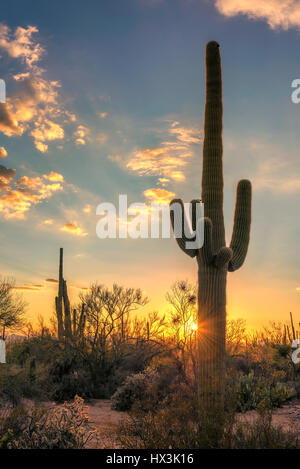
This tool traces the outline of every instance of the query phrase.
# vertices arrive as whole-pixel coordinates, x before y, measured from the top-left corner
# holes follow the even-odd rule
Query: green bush
[[[227,385],[228,391],[234,394],[236,401],[236,408],[238,412],[243,412],[257,408],[262,403],[264,403],[270,407],[279,407],[286,401],[294,397],[295,392],[284,384],[276,381],[275,377],[265,377],[261,375],[255,375],[253,371],[246,375],[241,374],[229,381]]]

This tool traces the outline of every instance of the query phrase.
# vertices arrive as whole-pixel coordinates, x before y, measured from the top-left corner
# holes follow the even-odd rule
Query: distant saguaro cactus
[[[223,210],[222,119],[223,112],[221,59],[218,43],[213,41],[207,44],[206,51],[206,96],[203,153],[202,188],[202,201],[204,205],[204,243],[202,249],[186,249],[186,243],[189,237],[186,233],[188,224],[185,217],[182,199],[175,199],[170,204],[173,229],[176,217],[182,217],[183,233],[177,240],[178,244],[183,251],[191,257],[196,257],[198,262],[198,327],[197,331],[198,343],[198,396],[207,407],[223,402],[225,353],[226,313],[226,288],[227,272],[239,269],[242,265],[246,257],[250,236],[251,214],[251,183],[247,180],[241,180],[238,184],[237,189],[233,231],[230,246],[226,248]],[[199,222],[196,218],[197,212],[196,205],[200,200],[192,200],[191,225],[194,231],[199,227]],[[193,233],[189,234],[192,241]]]
[[[66,337],[71,338],[72,334],[71,315],[70,308],[70,304],[67,291],[67,284],[63,277],[63,248],[60,248],[59,267],[59,278],[58,295],[55,299],[56,312],[58,325],[58,336],[61,340],[61,338]]]

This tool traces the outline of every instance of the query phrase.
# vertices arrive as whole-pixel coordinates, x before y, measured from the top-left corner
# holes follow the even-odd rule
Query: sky
[[[78,293],[95,281],[111,286],[114,282],[129,287],[140,287],[152,300],[139,314],[153,310],[168,311],[165,294],[175,280],[187,279],[196,283],[197,263],[181,252],[173,239],[99,239],[96,235],[96,206],[103,202],[117,203],[119,194],[127,194],[129,203],[140,202],[167,201],[176,196],[188,201],[201,196],[201,178],[205,77],[204,56],[206,43],[214,39],[220,44],[223,68],[225,216],[227,243],[231,235],[236,185],[240,178],[249,178],[253,185],[253,216],[250,245],[246,262],[240,270],[228,275],[228,318],[245,318],[249,327],[260,327],[272,320],[286,321],[290,310],[300,321],[300,251],[298,244],[300,229],[300,177],[299,146],[300,105],[291,102],[292,81],[300,77],[300,1],[260,0],[87,0],[83,3],[77,0],[42,2],[35,0],[2,2],[0,23],[0,77],[6,81],[7,103],[0,105],[0,275],[13,276],[28,305],[27,316],[34,322],[39,314],[48,319],[53,312],[57,283],[59,247],[64,247],[64,275],[68,283],[71,300],[75,305]]]

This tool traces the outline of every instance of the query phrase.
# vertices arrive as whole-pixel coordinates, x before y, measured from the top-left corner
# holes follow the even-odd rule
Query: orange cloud
[[[88,233],[84,232],[76,223],[72,222],[65,224],[61,229],[61,231],[67,232],[81,237],[84,237],[88,235]]]
[[[25,70],[12,77],[17,85],[17,91],[8,97],[5,104],[0,104],[0,131],[9,137],[20,135],[26,132],[33,138],[36,149],[42,153],[48,152],[48,143],[57,140],[63,140],[65,133],[63,128],[65,123],[76,122],[76,116],[65,108],[59,94],[60,82],[53,80],[45,79],[45,69],[39,66],[39,62],[45,51],[36,40],[34,36],[39,30],[32,25],[25,28],[19,27],[13,32],[3,23],[0,27],[0,51],[6,52],[10,58],[21,60]]]
[[[0,159],[6,158],[7,156],[7,152],[5,148],[4,147],[0,147]]]
[[[127,163],[127,168],[137,172],[140,175],[156,175],[164,179],[165,184],[167,180],[182,181],[185,179],[183,169],[188,163],[187,159],[194,155],[191,145],[198,144],[201,142],[197,129],[189,128],[181,126],[179,122],[175,121],[170,124],[170,127],[167,131],[170,136],[174,138],[174,140],[163,141],[160,146],[152,148],[146,148],[142,150],[135,151]]]
[[[289,0],[285,1],[281,0],[216,0],[215,5],[220,13],[228,17],[232,17],[238,15],[245,15],[252,19],[262,19],[266,21],[272,29],[281,28],[286,30],[292,27],[300,28],[300,11],[299,0]]]
[[[54,221],[53,219],[47,219],[43,221],[42,224],[47,225],[51,225],[55,222]]]
[[[144,192],[145,197],[151,201],[151,202],[158,203],[170,203],[171,200],[175,197],[175,193],[173,192],[168,191],[162,188],[152,188],[145,191]]]
[[[16,171],[15,169],[6,168],[5,166],[1,165],[0,166],[0,190],[6,190],[10,187],[9,184],[11,180],[15,177]]]
[[[43,47],[32,38],[33,35],[39,31],[35,26],[29,26],[26,28],[21,27],[17,27],[14,33],[12,33],[9,27],[4,24],[0,24],[0,48],[6,51],[9,56],[13,58],[20,58],[26,64],[28,68],[32,68],[35,63],[39,61],[44,51]]]
[[[75,138],[76,137],[75,141],[77,145],[84,145],[86,144],[86,140],[88,137],[90,132],[88,128],[86,126],[80,125],[79,125],[74,133]]]
[[[91,207],[92,209],[91,205],[87,204],[83,209],[83,212],[86,213],[90,213],[91,211]]]
[[[43,177],[48,180],[52,182],[63,182],[64,180],[64,179],[63,175],[55,172],[51,171],[49,175],[44,174]]]
[[[43,152],[47,150],[48,146],[44,142],[60,139],[64,139],[64,130],[59,124],[52,121],[46,118],[42,118],[35,124],[36,128],[31,131],[31,136],[33,136],[35,143],[37,149]]]
[[[33,205],[40,203],[43,199],[50,198],[54,193],[63,189],[62,185],[58,183],[47,184],[41,177],[32,177],[24,176],[20,178],[15,182],[12,181],[15,176],[16,171],[0,165],[0,192],[3,192],[0,196],[0,211],[6,219],[12,218],[23,219],[25,218],[25,214],[31,207]]]

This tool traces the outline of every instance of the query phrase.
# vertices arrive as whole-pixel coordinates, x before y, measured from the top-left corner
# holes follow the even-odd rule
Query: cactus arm
[[[232,249],[228,247],[221,247],[214,259],[214,263],[215,267],[220,268],[222,268],[232,260],[233,254]]]
[[[193,199],[190,203],[191,210],[190,213],[192,228],[193,232],[195,232],[197,228],[197,221],[198,223],[197,214],[197,204],[201,203],[201,200],[199,199]]]
[[[184,205],[181,199],[174,199],[170,204],[170,210],[171,222],[174,233],[176,228],[181,227],[181,236],[175,238],[179,246],[183,251],[186,254],[193,258],[196,256],[198,249],[186,249],[186,241],[191,241],[193,237],[191,232],[189,232],[187,237],[186,234],[189,226],[187,220],[184,208]]]
[[[248,248],[250,236],[251,214],[251,183],[247,180],[242,180],[238,182],[236,198],[236,204],[234,218],[234,224],[230,246],[233,252],[232,260],[229,263],[228,270],[232,272],[240,268],[244,262]]]

